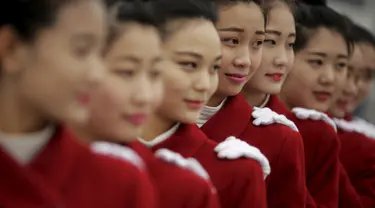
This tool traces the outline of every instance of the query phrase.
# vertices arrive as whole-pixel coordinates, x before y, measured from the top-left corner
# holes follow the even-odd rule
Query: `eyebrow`
[[[197,59],[203,59],[203,56],[202,55],[195,52],[183,51],[175,51],[174,54],[179,55],[186,55],[191,56]]]
[[[81,41],[88,42],[94,42],[95,38],[94,35],[87,33],[77,33],[79,34],[74,34],[71,40],[73,42]]]
[[[273,35],[281,36],[282,34],[282,32],[275,30],[268,30],[266,29],[265,33],[270,34],[275,34]],[[296,33],[294,32],[290,33],[289,33],[288,37],[296,37]]]
[[[138,64],[142,61],[140,59],[134,56],[120,56],[116,58],[116,60],[121,61],[128,61],[132,62],[136,64]]]
[[[339,58],[349,59],[349,56],[348,55],[340,54],[336,57]]]
[[[226,28],[220,28],[217,30],[221,31],[236,32],[240,33],[244,33],[245,30],[243,28],[235,27],[230,27]]]
[[[258,30],[254,33],[257,35],[265,35],[265,31],[261,30]]]
[[[314,55],[319,56],[325,58],[328,56],[326,53],[318,52],[308,52],[309,55]]]

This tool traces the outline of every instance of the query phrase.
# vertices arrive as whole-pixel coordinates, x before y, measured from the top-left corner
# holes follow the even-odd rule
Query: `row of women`
[[[2,3],[0,10],[0,130],[0,208],[40,208],[55,207],[78,208],[275,208],[375,208],[375,127],[365,121],[351,116],[352,111],[367,97],[372,82],[371,77],[375,69],[375,39],[370,32],[328,7],[297,4],[284,0],[156,0],[147,2],[116,0],[103,2],[99,0],[13,0]]]

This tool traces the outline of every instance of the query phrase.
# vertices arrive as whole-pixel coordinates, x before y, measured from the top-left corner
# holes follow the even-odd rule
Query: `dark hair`
[[[327,6],[327,0],[301,0],[299,1],[308,5],[312,5],[319,6],[317,5],[322,6]]]
[[[215,0],[216,3],[221,6],[222,5],[229,5],[239,3],[250,3],[254,2],[256,4],[261,6],[262,4],[263,6],[264,0]]]
[[[151,7],[150,3],[145,2],[140,0],[124,1],[125,0],[120,1],[116,1],[110,0],[112,1],[107,1],[107,5],[109,9],[111,16],[109,32],[107,39],[107,48],[109,48],[112,43],[116,40],[118,36],[120,36],[123,31],[123,23],[134,22],[142,25],[155,27],[159,32],[163,32],[160,29],[161,21],[155,13]]]
[[[74,2],[73,0],[7,0],[6,3],[1,5],[0,10],[0,27],[8,26],[14,29],[15,32],[17,32],[18,36],[25,41],[30,41],[34,39],[37,32],[42,28],[49,27],[53,25],[56,20],[57,14],[62,7]]]
[[[298,5],[295,17],[296,17],[296,31],[297,35],[295,44],[294,49],[296,53],[306,47],[311,38],[315,33],[317,29],[321,28],[325,28],[338,33],[343,37],[346,43],[349,55],[352,53],[353,45],[353,41],[350,34],[350,23],[347,18],[328,7],[322,6],[311,6],[303,4],[298,4]]]
[[[161,19],[163,23],[164,29],[170,21],[178,19],[189,19],[202,18],[211,22],[216,23],[218,19],[217,8],[215,4],[212,0],[157,0],[153,1],[150,1],[151,6]],[[168,31],[167,35],[174,31]]]
[[[365,43],[369,44],[373,47],[375,47],[375,38],[373,34],[368,30],[359,24],[353,23],[351,27],[351,34],[354,42],[357,43]]]

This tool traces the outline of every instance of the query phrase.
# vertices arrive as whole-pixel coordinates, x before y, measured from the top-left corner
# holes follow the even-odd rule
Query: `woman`
[[[317,206],[338,207],[339,194],[352,194],[353,203],[356,203],[355,194],[353,195],[352,187],[341,165],[338,157],[339,151],[339,142],[334,129],[328,123],[333,123],[325,114],[319,112],[326,112],[333,98],[332,96],[335,89],[335,83],[346,76],[348,59],[351,54],[351,39],[348,33],[349,29],[346,18],[331,9],[327,7],[312,6],[300,5],[297,17],[297,37],[294,49],[295,51],[295,59],[293,68],[289,74],[282,87],[280,97],[287,107],[294,110],[295,115],[288,115],[297,125],[304,140],[306,169],[306,179],[307,187]],[[274,109],[280,109],[280,105]],[[300,109],[292,109],[298,106]]]
[[[375,178],[374,176],[375,170],[373,166],[375,162],[375,155],[373,150],[375,147],[375,141],[367,136],[367,131],[364,130],[361,125],[351,119],[350,113],[355,109],[359,90],[359,84],[364,77],[362,75],[366,69],[363,55],[359,44],[362,40],[362,35],[355,33],[353,35],[355,43],[352,56],[349,62],[347,78],[336,83],[340,84],[335,92],[338,95],[328,111],[335,119],[341,144],[340,159],[355,189],[361,198],[363,207],[368,208],[375,206],[375,188],[373,186]],[[354,25],[353,24],[352,31],[358,31],[358,26]],[[354,152],[357,154],[352,154]]]
[[[164,65],[166,72],[163,77],[165,98],[148,123],[140,141],[155,151],[164,148],[174,151],[185,157],[193,157],[198,160],[207,171],[217,191],[222,207],[266,207],[265,189],[262,171],[257,161],[248,159],[234,160],[223,160],[215,154],[216,144],[208,139],[194,123],[199,115],[200,110],[207,101],[212,91],[217,85],[217,73],[221,60],[221,47],[219,38],[214,24],[216,20],[216,10],[209,1],[191,0],[181,2],[172,0],[160,0],[153,3],[155,9],[167,19],[164,28],[168,32],[164,44],[164,54],[166,58]],[[242,148],[240,143],[237,147]]]
[[[100,86],[95,89],[91,106],[91,115],[90,122],[83,126],[75,126],[76,131],[89,142],[98,141],[108,141],[113,143],[95,142],[92,147],[98,151],[113,155],[117,153],[110,147],[116,147],[121,156],[125,157],[131,162],[146,169],[150,175],[157,193],[158,207],[168,208],[187,207],[196,208],[201,207],[214,208],[218,207],[216,195],[211,192],[211,187],[207,181],[188,171],[167,163],[159,159],[144,145],[134,142],[141,133],[147,119],[159,104],[163,96],[162,76],[165,70],[160,66],[162,61],[161,52],[161,34],[158,28],[161,21],[156,18],[160,15],[155,15],[145,3],[136,2],[115,4],[112,10],[113,14],[109,36],[105,49],[104,58],[108,74]],[[120,143],[127,147],[120,146],[115,143]],[[128,147],[134,148],[135,152]]]
[[[256,72],[260,64],[262,56],[262,47],[265,36],[264,27],[265,23],[263,14],[258,1],[245,2],[241,1],[220,1],[220,18],[217,27],[222,43],[223,53],[222,67],[219,71],[219,86],[217,90],[203,110],[197,124],[201,126],[202,131],[208,136],[216,141],[221,142],[231,135],[235,136],[260,149],[266,156],[270,162],[272,173],[267,179],[267,189],[268,203],[269,207],[294,207],[299,208],[305,206],[306,195],[304,174],[303,148],[302,139],[299,134],[288,127],[280,124],[275,124],[259,127],[251,124],[254,121],[252,117],[253,111],[251,107],[240,93],[245,84]],[[290,14],[286,18],[292,18]]]
[[[90,89],[100,81],[102,72],[101,46],[104,41],[106,28],[104,6],[98,1],[71,1],[61,0],[52,2],[47,0],[27,1],[15,0],[1,6],[0,36],[1,80],[0,98],[1,100],[0,113],[1,142],[0,161],[2,168],[1,174],[0,205],[4,207],[43,207],[47,206],[80,207],[155,207],[152,188],[148,178],[135,167],[122,160],[111,158],[93,153],[88,147],[81,144],[65,129],[60,124],[61,122],[78,123],[86,122],[88,115],[87,105],[90,101]]]

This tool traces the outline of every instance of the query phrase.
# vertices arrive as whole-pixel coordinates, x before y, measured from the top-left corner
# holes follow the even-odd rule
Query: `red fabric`
[[[359,196],[356,192],[350,181],[344,168],[340,163],[340,173],[339,190],[340,188],[339,195],[339,208],[363,208],[360,197]]]
[[[4,151],[0,151],[0,161],[1,165],[0,178],[0,206],[6,208],[19,208],[23,207],[28,208],[58,207],[81,208],[85,207],[96,208],[110,207],[113,208],[152,208],[156,206],[153,186],[144,172],[142,172],[136,167],[121,160],[93,153],[88,147],[77,142],[69,132],[62,128],[58,128],[54,136],[44,149],[36,157],[29,165],[24,167],[20,165],[15,161]]]
[[[267,179],[267,194],[268,204],[270,208],[279,208],[283,207],[294,208],[300,208],[305,206],[306,200],[305,176],[304,163],[304,153],[302,139],[299,134],[288,127],[280,124],[275,124],[259,127],[252,125],[252,118],[251,114],[253,110],[247,103],[241,94],[228,99],[222,109],[218,112],[206,123],[201,128],[206,135],[218,142],[225,140],[229,136],[235,136],[260,149],[263,154],[268,158],[271,166],[271,173]]]
[[[220,207],[216,194],[212,193],[212,188],[208,182],[196,175],[190,171],[179,168],[177,166],[170,164],[164,162],[155,157],[153,152],[138,141],[131,144],[129,146],[138,153],[144,161],[146,165],[156,189],[160,208],[176,208],[180,207],[189,208],[216,208]]]
[[[214,151],[216,143],[208,139],[206,135],[194,124],[189,125],[181,125],[175,134],[160,144],[155,146],[152,150],[156,150],[162,148],[166,148],[179,153],[185,157],[194,157],[199,161],[209,174],[211,179],[217,190],[222,208],[248,208],[250,207],[263,208],[267,207],[266,201],[265,186],[262,169],[257,161],[250,159],[241,159],[233,160],[219,159]]]
[[[339,130],[338,134],[341,142],[341,147],[340,158],[343,165],[349,177],[351,182],[359,195],[360,195],[362,202],[364,208],[375,208],[375,140],[369,138],[362,134],[354,132],[347,132]]]

